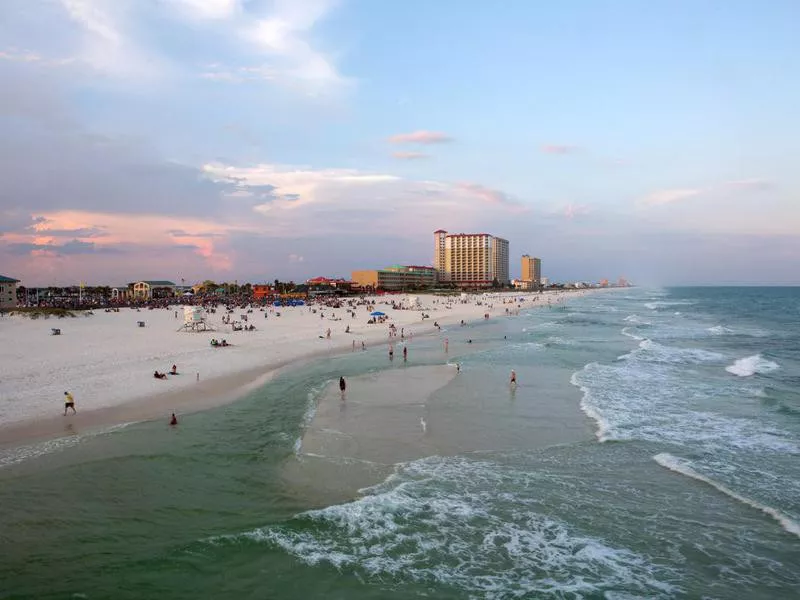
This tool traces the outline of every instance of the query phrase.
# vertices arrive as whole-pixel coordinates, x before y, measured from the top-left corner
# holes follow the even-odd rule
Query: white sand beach
[[[362,341],[368,349],[388,342],[389,324],[411,337],[437,333],[434,322],[444,326],[482,319],[486,313],[493,317],[578,296],[586,291],[537,294],[511,292],[450,298],[419,295],[420,309],[394,310],[388,304],[403,300],[403,296],[374,297],[375,309],[387,314],[387,323],[368,324],[369,310],[360,305],[354,318],[343,309],[323,308],[324,318],[307,306],[276,308],[274,312],[255,310],[246,316],[256,331],[234,331],[222,321],[224,310],[206,316],[216,332],[178,332],[183,322],[182,306],[168,309],[122,309],[118,312],[95,311],[91,316],[76,312],[77,317],[34,319],[17,314],[0,319],[0,443],[58,435],[63,432],[64,391],[68,391],[74,396],[78,413],[65,418],[81,428],[165,417],[173,410],[188,412],[229,402],[265,380],[276,369],[319,356],[353,351],[353,341],[360,352]],[[161,380],[153,377],[153,371],[168,372],[174,363],[180,374]],[[210,347],[210,338],[226,339],[230,347]],[[245,311],[237,309],[231,317],[238,320]],[[51,328],[61,328],[61,335],[51,335]]]

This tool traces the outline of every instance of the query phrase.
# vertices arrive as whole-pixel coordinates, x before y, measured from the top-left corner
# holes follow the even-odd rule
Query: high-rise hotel
[[[539,286],[541,283],[541,259],[524,254],[521,259],[521,280],[527,283],[531,286]]]
[[[509,284],[509,244],[507,240],[484,233],[474,234],[449,234],[443,230],[437,230],[434,234],[434,267],[437,271],[439,282],[452,283],[465,287],[490,287],[495,280],[500,284],[505,285]]]

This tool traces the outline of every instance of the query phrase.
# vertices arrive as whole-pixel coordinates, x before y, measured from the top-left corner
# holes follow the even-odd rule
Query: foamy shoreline
[[[361,351],[362,340],[368,348],[389,343],[387,324],[392,323],[408,337],[437,333],[434,322],[444,326],[483,319],[486,312],[492,317],[558,302],[583,295],[586,291],[537,294],[512,292],[456,298],[448,309],[446,298],[420,294],[421,310],[394,310],[382,303],[403,298],[399,296],[375,298],[376,308],[389,316],[389,323],[368,325],[368,311],[360,306],[354,319],[344,309],[323,308],[325,319],[309,311],[309,307],[283,307],[279,316],[254,310],[247,319],[258,328],[252,332],[234,332],[221,322],[224,309],[208,316],[217,332],[187,333],[176,331],[182,323],[182,310],[176,308],[147,310],[123,309],[118,312],[96,312],[91,316],[31,320],[21,316],[0,318],[0,334],[5,342],[0,349],[0,444],[5,445],[78,433],[112,425],[167,417],[173,411],[184,413],[212,408],[235,400],[264,383],[280,369],[313,359],[354,351]],[[78,415],[63,417],[63,391],[74,394]],[[167,371],[175,363],[180,374],[161,381],[152,376],[154,370]],[[213,349],[210,338],[225,339],[233,346]],[[63,330],[60,336],[49,335],[53,326]],[[243,311],[237,309],[231,317],[238,319]],[[141,329],[136,323],[141,320],[147,324]],[[326,338],[326,329],[332,330],[330,339]],[[431,318],[422,320],[423,312]]]

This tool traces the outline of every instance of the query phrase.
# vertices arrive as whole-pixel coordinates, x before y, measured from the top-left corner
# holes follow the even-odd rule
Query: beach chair
[[[61,335],[61,329],[59,328],[51,328],[52,335]]]
[[[145,321],[138,321],[138,327],[145,327]]]

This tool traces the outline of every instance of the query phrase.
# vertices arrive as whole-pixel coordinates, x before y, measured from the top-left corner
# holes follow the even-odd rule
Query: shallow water
[[[108,433],[2,450],[0,469],[0,598],[399,598],[420,597],[451,598],[796,598],[800,583],[800,396],[800,289],[623,290],[572,301],[566,310],[543,310],[442,332],[441,337],[409,341],[409,362],[388,361],[384,347],[330,359],[281,376],[236,404],[183,418],[177,429],[158,423],[136,424]],[[358,396],[358,378],[381,380],[381,372],[457,362],[462,371],[440,390],[411,402],[426,426],[392,406],[392,418],[380,420],[380,402],[398,395],[397,384],[384,395]],[[303,435],[319,407],[332,408],[325,387],[343,373],[353,405],[369,411],[366,431],[339,430],[346,437],[332,454],[303,447]],[[514,368],[520,385],[510,388],[507,374]]]

